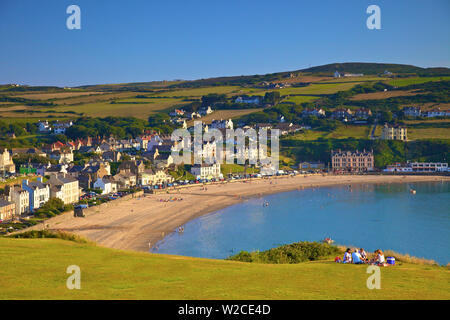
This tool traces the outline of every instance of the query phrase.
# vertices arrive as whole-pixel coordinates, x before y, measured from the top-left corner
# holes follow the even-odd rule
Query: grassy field
[[[78,113],[83,113],[88,116],[98,117],[113,116],[131,116],[143,119],[147,119],[149,115],[160,111],[164,111],[178,104],[183,104],[184,102],[180,99],[169,98],[163,99],[142,99],[141,103],[127,103],[127,100],[117,100],[118,103],[112,104],[109,102],[103,102],[70,106],[59,107],[54,110],[61,111],[74,111]]]
[[[334,131],[330,132],[310,130],[306,130],[305,132],[298,133],[294,135],[286,137],[287,139],[298,140],[307,140],[311,141],[316,140],[320,138],[326,139],[330,138],[337,139],[344,139],[350,137],[365,139],[369,138],[369,135],[371,128],[370,126],[345,125],[344,125],[337,127]]]
[[[231,174],[236,173],[243,173],[245,168],[244,165],[234,164],[222,164],[221,167],[221,173],[222,173],[224,177],[227,177],[231,172]],[[258,171],[254,168],[247,168],[247,174],[249,174],[256,173]]]
[[[89,91],[85,92],[81,91],[67,91],[69,92],[65,92],[43,93],[36,93],[18,94],[14,96],[18,97],[22,97],[27,99],[38,100],[60,99],[83,96],[95,95],[104,94],[103,92],[95,92]]]
[[[293,87],[278,89],[281,95],[302,94],[308,95],[319,94],[332,94],[341,91],[349,90],[356,85],[362,82],[347,82],[345,83],[315,83],[305,87]]]
[[[407,135],[408,133],[408,139],[410,140],[431,139],[449,139],[450,137],[450,128],[408,128]]]
[[[450,272],[448,268],[424,265],[403,264],[381,269],[381,290],[367,290],[366,281],[369,276],[364,265],[345,265],[325,261],[294,264],[275,265],[250,263],[120,251],[75,242],[56,239],[14,239],[0,238],[0,299],[450,299]],[[81,290],[67,290],[66,283],[68,276],[66,270],[69,265],[78,265],[81,270]]]
[[[402,78],[398,78],[387,81],[387,83],[393,86],[399,87],[406,86],[414,84],[419,84],[432,81],[446,81],[450,80],[450,76],[444,76],[442,77],[418,77]]]
[[[210,87],[187,89],[183,89],[173,90],[161,93],[154,94],[155,96],[162,97],[195,97],[199,98],[204,95],[212,93],[233,95],[246,94],[251,91],[251,90],[237,86],[213,86],[215,87]]]
[[[350,98],[350,100],[358,101],[359,100],[378,100],[401,96],[413,96],[421,93],[410,90],[411,91],[397,90],[395,91],[377,92],[361,94],[358,94]]]
[[[303,96],[290,96],[284,100],[282,101],[292,102],[296,104],[300,104],[306,102],[310,102],[310,101],[318,99],[318,97],[314,96],[305,96],[301,95]]]

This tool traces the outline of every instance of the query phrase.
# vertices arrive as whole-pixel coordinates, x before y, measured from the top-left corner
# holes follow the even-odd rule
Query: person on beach
[[[348,247],[345,253],[344,252],[343,263],[351,263],[352,261],[351,249],[349,248]]]
[[[364,263],[362,259],[360,254],[356,248],[352,254],[352,263],[355,264],[362,264]]]

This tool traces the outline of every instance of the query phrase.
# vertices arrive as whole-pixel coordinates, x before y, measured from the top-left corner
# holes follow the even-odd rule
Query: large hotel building
[[[364,150],[361,152],[357,150],[355,151],[343,151],[339,150],[332,150],[331,153],[332,167],[333,171],[344,171],[355,172],[372,171],[374,168],[374,158],[373,151],[368,151]]]

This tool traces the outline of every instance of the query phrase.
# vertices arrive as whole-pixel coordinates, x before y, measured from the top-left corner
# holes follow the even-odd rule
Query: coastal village
[[[382,1],[376,2],[250,1],[4,1],[0,5],[3,23],[0,82],[0,300],[11,301],[43,300],[110,301],[117,306],[125,300],[139,300],[151,317],[174,319],[281,319],[299,317],[304,301],[419,300],[450,300],[450,46],[445,40],[450,36],[449,1]],[[8,302],[2,313],[5,320],[24,312]],[[78,307],[75,312],[86,314],[86,309]],[[395,310],[404,317],[405,307]]]
[[[65,142],[57,141],[39,148],[24,148],[0,149],[0,173],[4,181],[14,181],[6,184],[0,199],[0,221],[20,220],[37,214],[52,199],[59,199],[67,210],[77,207],[85,208],[107,201],[111,201],[136,191],[155,192],[176,186],[241,179],[312,173],[351,174],[374,172],[385,173],[437,173],[448,172],[448,164],[437,162],[419,162],[393,163],[384,168],[376,168],[373,150],[331,150],[329,163],[317,161],[302,161],[296,165],[278,170],[269,165],[255,164],[250,172],[231,173],[222,172],[220,163],[205,163],[193,165],[180,176],[173,175],[179,169],[179,165],[174,164],[172,153],[183,141],[172,141],[170,136],[153,131],[148,131],[134,139],[117,139],[113,137],[90,137]],[[284,137],[310,128],[286,122],[281,118],[277,124],[261,123],[252,126],[240,124],[243,130],[254,129],[278,129]],[[64,135],[65,131],[73,125],[72,121],[58,122],[39,121],[37,125],[39,132],[51,135]],[[408,141],[407,127],[383,124],[382,135],[376,139]],[[344,121],[360,121],[370,116],[370,110],[359,110],[353,114],[348,110],[335,110],[331,116]],[[217,129],[224,133],[228,129],[235,129],[236,125],[230,120],[212,120],[211,125],[202,125],[205,133],[210,129]],[[217,143],[208,141],[203,143],[198,156],[203,159],[212,158],[217,154]],[[192,132],[194,128],[186,125],[186,111],[176,109],[171,114],[171,121]],[[36,163],[30,162],[18,165],[14,164],[14,157],[24,155],[49,159],[48,163]],[[210,106],[194,114],[188,114],[190,118],[200,118],[214,112]],[[312,115],[320,117],[325,116],[325,112],[320,108],[304,110],[305,116]],[[236,98],[249,103],[259,103],[258,99],[246,96]],[[253,150],[247,147],[244,151],[246,161],[252,156]],[[85,161],[76,163],[75,159],[81,156]],[[412,112],[410,107],[404,112]]]

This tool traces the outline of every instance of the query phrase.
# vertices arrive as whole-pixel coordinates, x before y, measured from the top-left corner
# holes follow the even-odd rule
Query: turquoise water
[[[169,235],[152,249],[152,252],[221,259],[244,250],[264,250],[284,244],[300,241],[319,241],[329,236],[339,244],[363,247],[368,251],[391,249],[395,251],[429,259],[433,259],[441,264],[450,263],[450,183],[444,182],[430,183],[390,184],[352,186],[351,191],[348,186],[334,187],[326,187],[281,193],[253,199],[201,217],[186,223],[184,233],[179,234],[175,232]],[[409,192],[410,187],[417,190],[415,196]],[[262,207],[265,200],[271,205]]]

